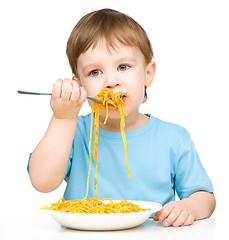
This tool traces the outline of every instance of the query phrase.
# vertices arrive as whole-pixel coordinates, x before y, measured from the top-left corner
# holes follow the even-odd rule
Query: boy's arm
[[[79,87],[76,81],[71,82],[71,79],[59,80],[53,85],[53,89],[50,104],[53,111],[53,116],[46,132],[42,139],[31,155],[29,166],[29,173],[32,185],[39,191],[44,192],[49,192],[55,189],[60,185],[64,178],[65,170],[69,156],[75,132],[77,124],[77,117],[81,107],[87,96],[86,92],[83,88]]]
[[[174,227],[176,227],[190,225],[196,220],[199,220],[210,217],[211,215],[214,211],[216,203],[215,197],[213,193],[211,193],[203,191],[199,191],[192,194],[187,198],[180,201],[174,201],[164,205],[162,209],[155,214],[154,220],[157,221],[164,221],[163,224],[166,227],[170,226],[172,223]]]

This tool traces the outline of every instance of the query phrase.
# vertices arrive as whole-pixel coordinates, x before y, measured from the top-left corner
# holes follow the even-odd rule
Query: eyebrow
[[[99,64],[95,62],[94,63],[88,64],[82,67],[82,71],[85,72],[86,72],[91,69],[100,68],[101,64]]]
[[[135,57],[123,57],[121,58],[120,58],[116,61],[121,62],[136,62],[137,61]]]

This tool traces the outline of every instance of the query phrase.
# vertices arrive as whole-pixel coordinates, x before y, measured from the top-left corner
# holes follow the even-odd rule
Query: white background
[[[112,8],[126,13],[138,21],[147,32],[152,43],[157,65],[157,70],[154,83],[148,90],[148,101],[140,107],[143,113],[150,113],[163,120],[176,123],[185,127],[190,133],[194,141],[202,162],[208,173],[214,185],[217,202],[216,218],[221,214],[227,217],[228,177],[229,113],[228,115],[229,89],[229,37],[228,33],[229,13],[228,1],[218,0],[175,0],[107,1],[41,0],[37,1],[21,0],[9,0],[0,2],[0,80],[1,84],[0,99],[0,135],[1,139],[0,148],[0,216],[8,216],[33,215],[36,210],[42,206],[58,200],[63,194],[65,187],[65,183],[52,193],[44,194],[37,192],[31,185],[26,169],[29,155],[41,139],[47,128],[52,112],[49,106],[49,96],[26,96],[17,94],[18,89],[22,90],[50,92],[53,84],[57,79],[72,76],[65,52],[67,40],[71,31],[79,19],[87,13],[91,11],[103,8]],[[86,102],[80,112],[86,115],[90,110]]]

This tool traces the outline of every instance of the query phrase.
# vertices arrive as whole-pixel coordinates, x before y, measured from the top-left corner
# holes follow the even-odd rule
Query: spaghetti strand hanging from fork
[[[87,179],[87,187],[85,199],[88,197],[89,183],[89,182],[91,167],[92,160],[91,145],[93,126],[93,117],[94,119],[94,149],[95,171],[95,198],[97,198],[97,182],[98,160],[98,146],[99,124],[99,117],[101,110],[101,106],[104,106],[106,109],[106,117],[104,121],[104,124],[106,124],[108,119],[109,112],[108,107],[117,108],[119,108],[118,109],[120,113],[120,129],[124,145],[124,150],[125,152],[126,164],[129,178],[131,175],[129,169],[127,151],[127,146],[124,128],[125,128],[125,116],[127,115],[124,109],[125,104],[122,98],[122,94],[121,92],[115,93],[110,89],[105,88],[101,90],[101,91],[96,97],[102,101],[102,104],[95,103],[95,101],[92,105],[91,124],[90,132],[89,149],[89,155],[90,159],[89,168]],[[95,112],[95,114],[92,113]]]

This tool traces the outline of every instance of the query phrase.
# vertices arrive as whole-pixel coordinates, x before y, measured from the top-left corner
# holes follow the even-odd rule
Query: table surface
[[[226,228],[221,223],[216,225],[216,218],[213,217],[208,219],[194,222],[194,224],[190,226],[177,228],[171,227],[167,228],[163,227],[161,222],[156,222],[151,219],[139,226],[131,229],[116,231],[84,231],[69,229],[61,226],[51,218],[51,216],[42,214],[31,217],[18,217],[0,218],[0,240],[11,239],[30,239],[37,240],[35,239],[44,240],[49,239],[58,240],[65,239],[72,240],[70,239],[85,240],[90,239],[97,240],[118,240],[126,239],[137,240],[141,239],[142,240],[154,239],[161,240],[161,239],[168,240],[173,239],[180,240],[178,239],[186,240],[193,239],[197,240],[199,239],[203,240],[220,239],[222,236],[222,230]]]

